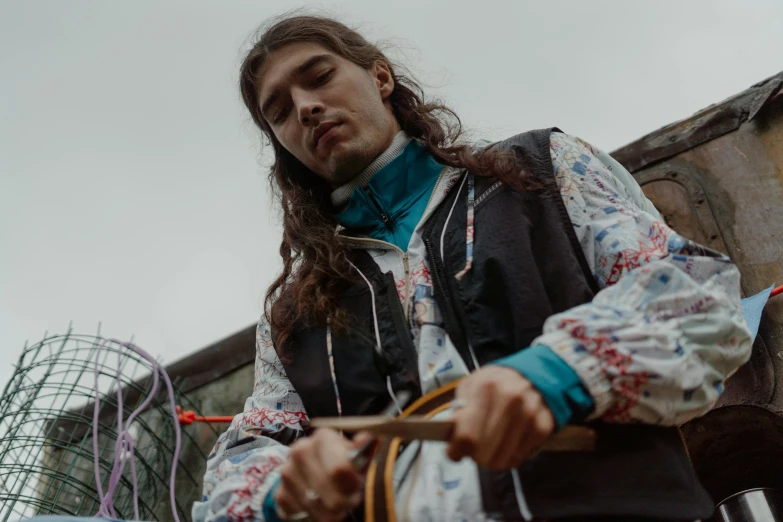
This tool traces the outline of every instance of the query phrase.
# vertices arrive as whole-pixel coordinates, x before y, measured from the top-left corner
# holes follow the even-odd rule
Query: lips
[[[322,137],[330,130],[340,124],[333,122],[325,122],[320,124],[319,124],[313,132],[312,142],[313,144],[313,149],[316,149]]]

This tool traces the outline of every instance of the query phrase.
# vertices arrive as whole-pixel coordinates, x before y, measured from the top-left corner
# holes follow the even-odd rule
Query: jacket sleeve
[[[555,315],[546,321],[542,335],[533,343],[548,348],[577,374],[594,402],[590,417],[613,422],[640,422],[663,425],[677,425],[703,414],[715,404],[727,378],[749,359],[752,340],[741,312],[739,272],[727,257],[684,238],[668,227],[626,170],[606,154],[573,137],[554,132],[550,143],[556,180],[582,249],[600,289],[591,302]]]
[[[287,457],[288,445],[301,436],[308,420],[302,401],[286,376],[282,365],[273,346],[269,326],[262,316],[257,329],[254,389],[252,396],[247,399],[243,412],[235,416],[228,430],[220,436],[208,458],[201,502],[195,502],[192,511],[193,522],[228,521],[264,521],[263,506],[267,494],[279,478],[278,469]]]

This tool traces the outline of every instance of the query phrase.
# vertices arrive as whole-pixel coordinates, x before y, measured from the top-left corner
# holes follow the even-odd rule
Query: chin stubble
[[[337,157],[331,156],[328,171],[328,178],[333,184],[338,186],[346,183],[355,177],[366,168],[373,159],[372,154],[367,145],[363,140],[353,146],[343,155]]]

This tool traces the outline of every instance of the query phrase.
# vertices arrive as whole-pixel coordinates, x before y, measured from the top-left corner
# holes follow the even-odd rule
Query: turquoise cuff
[[[572,368],[546,346],[540,343],[494,362],[496,364],[514,369],[530,381],[537,389],[551,411],[559,428],[567,424],[582,421],[593,411],[594,401],[581,382],[579,378]]]
[[[264,517],[267,522],[283,522],[281,518],[278,515],[276,508],[276,504],[273,495],[280,485],[281,481],[279,477],[270,489],[265,498],[262,506],[262,510]]]

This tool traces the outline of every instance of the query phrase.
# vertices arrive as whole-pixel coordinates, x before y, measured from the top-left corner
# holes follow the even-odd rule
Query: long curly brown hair
[[[394,80],[394,89],[389,98],[394,115],[405,133],[418,141],[441,164],[468,170],[477,175],[492,176],[521,189],[538,187],[535,181],[521,173],[511,155],[488,148],[478,152],[459,141],[464,133],[459,118],[451,109],[436,101],[425,101],[422,90],[414,79],[401,73],[376,45],[368,42],[356,31],[333,19],[316,16],[292,16],[274,21],[262,32],[242,63],[240,75],[240,87],[242,98],[254,121],[271,143],[276,158],[269,174],[270,186],[275,196],[280,198],[283,212],[283,236],[279,251],[283,261],[283,271],[270,286],[265,299],[265,313],[275,334],[276,348],[280,352],[297,324],[303,321],[325,324],[329,319],[336,328],[346,328],[349,319],[338,307],[337,294],[340,286],[356,277],[347,261],[347,249],[336,235],[335,209],[330,200],[331,189],[325,181],[308,169],[280,144],[261,112],[259,100],[260,70],[269,55],[284,46],[296,42],[314,42],[368,70],[377,60],[388,64]]]

